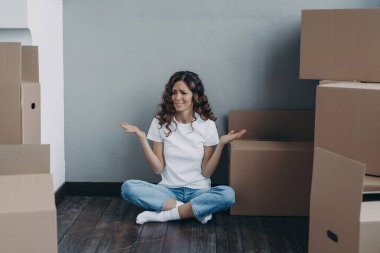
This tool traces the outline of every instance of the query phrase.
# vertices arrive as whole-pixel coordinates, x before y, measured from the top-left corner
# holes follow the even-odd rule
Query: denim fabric
[[[229,209],[235,203],[235,194],[233,189],[228,186],[218,186],[207,189],[195,189],[184,187],[173,188],[161,185],[152,184],[141,180],[126,180],[121,187],[121,195],[126,200],[145,210],[149,210],[158,212],[162,211],[164,204],[168,198],[171,198],[180,201],[184,203],[191,202],[194,214],[197,219],[202,218],[210,214]]]

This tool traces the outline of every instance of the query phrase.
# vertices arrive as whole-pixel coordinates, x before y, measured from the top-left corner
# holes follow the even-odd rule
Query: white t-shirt
[[[164,150],[165,168],[161,174],[162,180],[159,184],[171,187],[185,187],[197,189],[211,188],[211,179],[204,177],[201,173],[201,165],[204,154],[204,146],[213,146],[218,144],[219,138],[215,122],[211,120],[204,120],[196,113],[196,119],[193,123],[184,124],[179,122],[174,119],[177,124],[177,129],[173,121],[170,127],[172,130],[171,134],[167,137],[166,134],[168,131],[164,125],[161,127],[157,118],[154,118],[149,129],[147,136],[148,139],[156,142],[163,142]]]

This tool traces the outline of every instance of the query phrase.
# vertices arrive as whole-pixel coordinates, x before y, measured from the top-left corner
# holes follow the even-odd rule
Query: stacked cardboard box
[[[380,127],[380,83],[353,83],[343,82],[341,83],[335,83],[319,85],[317,89],[316,119],[315,140],[315,145],[366,164],[367,169],[366,173],[370,175],[380,176],[380,135],[379,131]]]
[[[229,184],[236,192],[236,202],[229,212],[233,215],[285,216],[309,216],[309,201],[311,185],[313,154],[314,111],[251,111],[229,111],[229,130],[236,130],[244,128],[248,130],[243,140],[238,140],[231,143],[230,148],[230,161]]]
[[[57,238],[56,215],[52,177],[50,173],[50,160],[49,145],[40,145],[40,87],[38,81],[38,54],[37,47],[23,46],[19,43],[0,43],[0,204],[0,252],[57,252]]]
[[[380,56],[380,9],[356,9],[346,10],[343,9],[339,10],[306,10],[302,11],[300,58],[300,78],[305,79],[328,80],[352,80],[370,82],[379,82]]]
[[[26,144],[24,145],[0,145],[0,225],[0,252],[39,252],[44,253],[57,252],[57,240],[56,211],[53,190],[52,176],[50,172],[49,145]]]
[[[38,65],[38,54],[37,47],[31,46],[23,46],[19,43],[0,43],[0,134],[0,144],[40,144],[40,128],[40,91]]]
[[[379,178],[373,176],[380,176],[380,102],[380,83],[358,83],[358,81],[380,82],[380,25],[380,9],[364,9],[360,10],[307,10],[302,12],[300,77],[323,80],[328,79],[337,81],[325,82],[317,87],[317,94],[314,163],[311,195],[309,241],[309,252],[380,252],[380,242],[378,238],[380,231],[380,201],[362,202],[363,192],[379,191]]]

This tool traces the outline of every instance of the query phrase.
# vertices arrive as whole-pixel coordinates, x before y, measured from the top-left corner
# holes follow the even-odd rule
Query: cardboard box
[[[310,209],[309,244],[309,253],[333,252],[342,253],[376,253],[380,252],[380,243],[379,239],[380,229],[380,201],[368,202],[362,202],[364,172],[366,168],[364,164],[329,151],[316,146],[315,150]]]
[[[238,130],[244,128],[248,131],[243,138],[230,144],[230,174],[229,183],[235,191],[236,197],[235,205],[231,208],[230,213],[236,215],[308,216],[313,154],[314,121],[315,115],[314,111],[284,111],[262,110],[234,110],[229,112],[229,130],[233,129]]]
[[[380,9],[348,9],[344,10],[302,10],[301,33],[300,60],[300,79],[312,79],[323,80],[321,79],[376,82],[380,81],[380,39]]]
[[[50,173],[50,168],[49,145],[31,144],[27,144],[23,145],[0,145],[0,175],[8,175],[27,174],[46,173]]]
[[[23,46],[19,43],[8,43],[0,42],[0,134],[0,144],[37,144],[41,143],[41,134],[40,97],[40,89],[38,67],[38,54],[37,47],[31,46]]]
[[[313,142],[291,142],[269,141],[238,140],[231,143],[230,148],[230,173],[229,177],[230,186],[235,190],[236,198],[235,205],[231,207],[230,212],[233,215],[283,216],[308,216],[309,212],[309,203],[313,157]]]
[[[229,130],[233,129],[237,131],[244,128],[248,131],[243,137],[244,139],[267,140],[313,140],[314,136],[314,127],[315,111],[287,110],[282,111],[266,110],[233,110],[229,112]]]
[[[0,145],[0,236],[0,252],[34,252],[45,253],[57,252],[57,221],[52,176],[49,172],[49,164],[50,160],[49,155],[49,145],[33,145]]]
[[[380,135],[379,131],[380,127],[380,84],[376,83],[337,83],[333,84],[318,85],[317,90],[316,117],[315,140],[315,145],[333,152],[366,164],[367,168],[366,174],[380,176]]]

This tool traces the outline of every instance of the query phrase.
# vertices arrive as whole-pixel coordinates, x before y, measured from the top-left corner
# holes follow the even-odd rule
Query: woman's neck
[[[185,124],[190,123],[194,121],[193,112],[191,111],[187,111],[185,112],[177,112],[176,111],[175,116],[176,122],[177,120],[180,124],[181,123]]]

